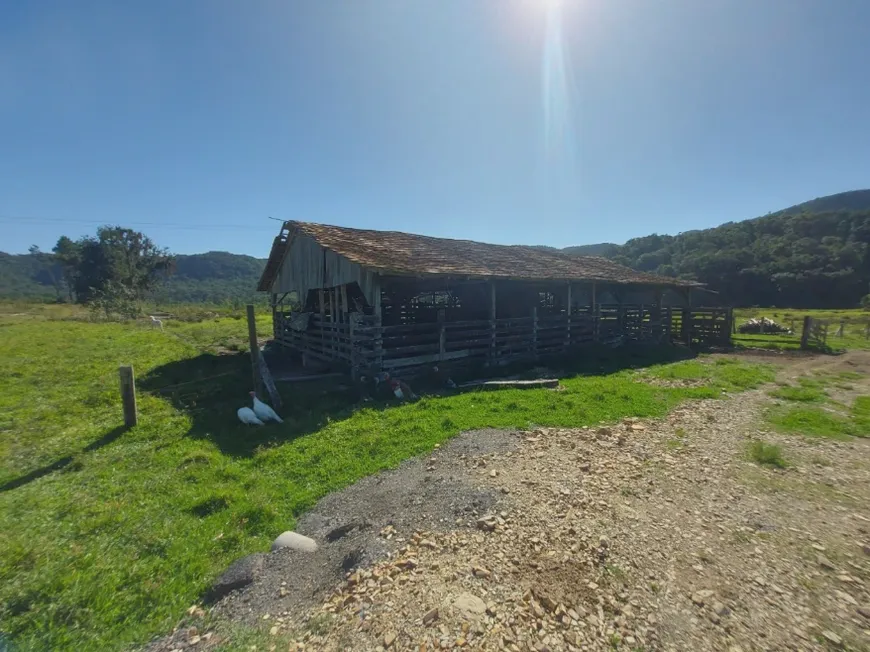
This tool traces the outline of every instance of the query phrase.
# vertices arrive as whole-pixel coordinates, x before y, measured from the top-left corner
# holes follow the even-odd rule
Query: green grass
[[[849,410],[845,413],[822,407],[799,406],[771,409],[766,417],[774,427],[783,432],[802,434],[807,436],[837,439],[847,439],[851,437],[870,437],[870,396],[857,397]]]
[[[829,326],[828,347],[833,350],[870,350],[870,340],[866,335],[866,327],[870,319],[870,312],[859,309],[837,310],[760,308],[744,308],[734,310],[734,319],[738,326],[750,318],[763,316],[794,329],[793,335],[773,334],[745,335],[734,333],[733,340],[735,344],[751,347],[779,350],[792,350],[799,349],[803,318],[808,315],[816,319],[832,322]],[[844,322],[844,337],[835,337],[840,321]]]
[[[653,367],[642,373],[651,377],[669,380],[694,380],[702,382],[709,387],[723,389],[727,391],[739,391],[753,388],[765,383],[774,381],[775,372],[769,365],[748,363],[730,358],[702,358]]]
[[[798,402],[817,402],[826,400],[827,396],[824,391],[811,387],[803,387],[783,386],[769,392],[771,396],[789,401]]]
[[[777,468],[786,468],[788,465],[782,455],[782,451],[779,446],[766,443],[762,441],[754,441],[749,446],[749,457],[758,464],[770,466]]]
[[[636,372],[628,369],[596,375],[565,375],[562,391],[513,390],[428,396],[412,404],[354,404],[351,395],[283,385],[285,423],[258,429],[242,427],[234,411],[248,400],[250,364],[244,352],[247,335],[244,320],[227,316],[196,323],[169,322],[165,333],[139,324],[91,323],[74,319],[6,315],[0,322],[0,624],[22,650],[112,650],[134,645],[170,629],[228,563],[245,554],[268,549],[274,535],[294,526],[295,518],[327,493],[423,452],[464,430],[486,427],[578,426],[612,422],[628,416],[661,417],[684,399],[720,397],[721,390],[753,387],[773,377],[767,366],[704,359],[654,367],[653,374],[689,374],[704,381],[701,386],[672,388],[636,382]],[[130,362],[136,369],[141,424],[129,431],[120,430],[117,366]],[[259,317],[260,332],[269,332],[269,317]]]

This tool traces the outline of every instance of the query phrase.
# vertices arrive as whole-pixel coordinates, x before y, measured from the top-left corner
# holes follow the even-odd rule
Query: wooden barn
[[[312,359],[340,364],[352,372],[401,369],[407,372],[441,363],[480,362],[491,365],[567,351],[573,347],[597,343],[615,345],[623,341],[682,342],[687,344],[724,345],[730,341],[732,312],[728,308],[692,307],[693,288],[698,296],[698,284],[635,271],[600,257],[577,257],[538,247],[497,245],[392,232],[364,230],[293,221],[287,221],[275,239],[258,289],[271,294],[275,341]]]

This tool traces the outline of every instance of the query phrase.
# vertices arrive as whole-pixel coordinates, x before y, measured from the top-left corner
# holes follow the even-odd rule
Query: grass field
[[[733,341],[735,345],[754,348],[785,350],[796,350],[800,348],[800,340],[803,318],[808,315],[816,319],[830,322],[829,329],[828,346],[832,351],[845,350],[861,350],[870,349],[870,340],[867,336],[867,329],[870,322],[870,312],[858,309],[842,310],[808,310],[769,308],[734,309],[734,318],[737,326],[751,318],[763,317],[771,319],[792,329],[793,334],[734,334]],[[844,326],[842,338],[835,335],[841,321]]]
[[[586,360],[596,375],[564,373],[564,391],[536,390],[430,395],[413,404],[355,403],[350,394],[283,386],[285,424],[259,429],[243,427],[234,411],[248,400],[250,366],[245,352],[246,326],[241,318],[221,317],[200,322],[168,322],[164,333],[141,324],[90,323],[60,310],[0,314],[0,613],[1,630],[23,649],[115,650],[168,630],[231,561],[249,552],[266,550],[275,534],[293,527],[296,517],[326,493],[419,453],[464,430],[482,427],[576,426],[613,421],[627,416],[660,417],[680,401],[744,389],[772,379],[769,367],[704,358],[654,366],[644,372],[653,376],[698,380],[690,387],[666,387],[637,382],[632,367],[652,362],[624,350],[622,359]],[[120,428],[117,366],[129,363],[136,369],[141,424],[128,432]],[[257,318],[262,332],[269,332],[268,314]]]

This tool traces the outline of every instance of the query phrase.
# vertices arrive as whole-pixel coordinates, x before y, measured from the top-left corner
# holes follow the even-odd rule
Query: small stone
[[[691,599],[694,604],[700,607],[703,607],[705,603],[705,600],[707,600],[715,594],[712,590],[700,590],[692,594]]]
[[[862,544],[862,549],[864,554],[870,556],[870,543],[866,543]]]
[[[299,551],[308,552],[313,552],[317,550],[317,545],[315,541],[310,538],[292,531],[285,531],[278,536],[273,542],[271,548],[272,552],[286,548]]]
[[[812,546],[814,549],[820,552],[825,552],[826,548],[822,545],[817,543],[813,543]]]
[[[858,606],[858,602],[854,597],[849,594],[839,590],[835,590],[834,592],[840,600],[854,606]]]
[[[424,615],[422,620],[423,624],[427,626],[431,624],[439,618],[439,612],[438,608],[433,608]]]
[[[489,514],[477,520],[477,528],[487,532],[495,530],[498,523],[497,518],[493,515]]]
[[[491,470],[489,474],[490,476],[494,478],[498,476],[498,471],[496,470]]]
[[[491,571],[483,567],[473,567],[472,572],[474,576],[480,578],[485,579],[489,579],[492,575]]]
[[[816,560],[819,566],[825,570],[832,571],[836,570],[834,564],[822,554],[816,554]]]
[[[279,628],[277,625],[270,627],[270,632],[268,633],[273,636],[278,634]]]
[[[716,601],[713,604],[711,608],[715,614],[721,617],[726,616],[730,614],[730,609],[726,606],[720,602]]]
[[[391,647],[396,640],[397,636],[394,632],[389,632],[384,635],[383,644],[385,648]]]
[[[643,425],[638,423],[635,423],[631,425],[631,430],[636,431],[642,431],[646,430],[646,426]]]
[[[601,535],[599,538],[599,547],[606,549],[610,546],[610,542],[607,536]]]
[[[588,462],[584,462],[579,465],[579,470],[582,472],[589,472],[591,467],[589,463]]]
[[[842,645],[842,639],[836,634],[828,630],[821,631],[821,636],[834,645],[838,646]]]
[[[857,609],[857,613],[866,619],[870,620],[870,608],[860,607]]]

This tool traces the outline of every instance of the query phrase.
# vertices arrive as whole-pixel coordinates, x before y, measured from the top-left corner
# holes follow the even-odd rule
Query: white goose
[[[253,400],[253,411],[257,418],[264,422],[269,421],[275,421],[279,423],[283,423],[283,421],[277,413],[268,405],[264,403],[257,398],[256,393],[252,391],[249,393]]]
[[[247,407],[242,407],[237,412],[238,417],[243,424],[250,425],[265,425],[256,415],[252,409]]]

